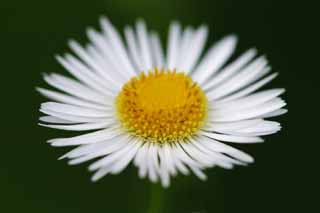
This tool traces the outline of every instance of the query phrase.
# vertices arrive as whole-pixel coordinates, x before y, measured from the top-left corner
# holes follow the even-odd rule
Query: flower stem
[[[162,211],[162,207],[164,190],[160,184],[151,184],[150,191],[150,200],[148,213],[161,213]]]

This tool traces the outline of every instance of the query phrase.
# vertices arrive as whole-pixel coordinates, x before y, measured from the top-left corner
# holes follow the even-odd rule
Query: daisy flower
[[[269,89],[256,91],[276,77],[276,73],[271,74],[267,59],[263,56],[257,56],[256,49],[250,49],[233,60],[230,60],[237,42],[237,37],[233,35],[225,37],[204,51],[208,30],[206,26],[195,28],[190,26],[183,28],[178,22],[172,22],[169,28],[167,47],[165,52],[157,33],[148,30],[143,20],[138,20],[135,27],[125,26],[123,38],[107,18],[103,17],[100,21],[102,33],[88,27],[87,33],[90,43],[84,46],[71,39],[69,46],[74,53],[56,57],[58,61],[73,77],[67,77],[56,73],[44,74],[44,80],[57,90],[37,88],[41,94],[52,100],[41,104],[40,111],[47,115],[40,117],[41,125],[51,128],[74,131],[91,131],[75,137],[53,139],[48,141],[53,147],[77,146],[59,159],[69,159],[69,164],[74,165],[93,160],[88,170],[95,172],[91,181],[96,181],[107,174],[117,174],[124,170],[131,162],[137,167],[139,177],[148,179],[153,182],[160,181],[164,187],[170,186],[170,178],[180,173],[187,175],[192,173],[202,180],[207,179],[203,169],[218,166],[229,170],[236,165],[246,165],[255,161],[251,156],[231,146],[232,143],[263,143],[261,136],[277,133],[281,128],[279,123],[265,119],[286,113],[285,102],[279,97],[285,89]]]

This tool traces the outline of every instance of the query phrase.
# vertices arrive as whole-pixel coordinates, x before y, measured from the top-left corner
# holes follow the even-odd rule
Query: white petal
[[[176,68],[177,67],[179,50],[180,46],[181,27],[179,23],[175,22],[172,22],[169,29],[168,39],[167,50],[167,68],[170,70],[172,70]]]
[[[226,131],[227,134],[237,135],[244,136],[256,136],[267,135],[275,133],[281,129],[280,123],[271,121],[264,121],[254,126],[246,127],[248,128],[241,129],[234,131]]]
[[[123,157],[127,154],[128,154],[131,149],[135,149],[136,143],[129,141],[128,140],[127,144],[118,150],[103,158],[93,163],[89,166],[89,170],[91,171],[96,170],[100,168],[117,162],[117,160],[121,159],[121,157]]]
[[[176,145],[175,148],[175,152],[177,157],[188,166],[197,177],[202,180],[206,180],[206,175],[200,170],[206,167],[205,166],[192,159],[189,155],[187,155],[180,145]],[[184,142],[183,140],[182,143]]]
[[[256,49],[249,49],[234,61],[225,67],[218,73],[216,74],[214,78],[211,79],[203,84],[202,88],[206,91],[224,81],[230,77],[235,73],[239,71],[245,65],[253,59],[253,58],[257,53]]]
[[[170,183],[170,171],[169,171],[165,155],[164,156],[164,152],[163,147],[159,147],[158,151],[159,155],[160,163],[159,175],[162,186],[166,188],[169,187]]]
[[[39,119],[40,121],[48,123],[64,124],[70,124],[79,123],[77,122],[71,121],[55,117],[51,116],[41,116]]]
[[[202,170],[197,167],[190,167],[190,168],[195,175],[201,180],[203,181],[207,180],[207,176],[206,175]]]
[[[210,158],[204,154],[204,153],[197,149],[192,145],[190,143],[184,142],[182,143],[180,143],[180,144],[188,155],[192,158],[194,159],[205,167],[213,167],[215,165],[211,158]]]
[[[190,156],[186,154],[185,150],[182,148],[181,144],[186,142],[184,141],[179,142],[181,143],[176,144],[175,149],[175,153],[176,153],[178,158],[187,165],[191,168],[192,167],[198,167],[202,169],[206,167],[205,166],[196,161],[192,158],[190,158]]]
[[[263,140],[261,138],[257,137],[252,137],[238,136],[230,135],[218,134],[210,132],[207,132],[201,131],[199,134],[221,141],[237,143],[256,143],[263,142]]]
[[[95,48],[93,48],[89,46],[88,51],[87,49],[89,55],[91,56],[93,60],[95,60],[99,67],[103,67],[105,74],[110,76],[111,78],[115,79],[116,82],[125,83],[132,75],[127,73],[117,60],[115,60],[115,56],[113,48],[109,40],[95,30],[91,28],[87,28],[87,35],[93,44]]]
[[[69,165],[75,165],[91,160],[96,158],[105,156],[118,151],[124,148],[128,145],[129,138],[125,136],[119,135],[119,136],[112,138],[107,139],[106,142],[101,142],[105,144],[104,145],[101,149],[92,151],[86,155],[80,156],[69,161]]]
[[[225,102],[220,103],[219,101],[215,102],[211,105],[214,110],[223,110],[227,111],[231,110],[236,111],[257,106],[266,102],[270,101],[275,98],[284,93],[286,91],[283,89],[270,89],[268,90],[262,91],[245,97],[243,98],[231,101]]]
[[[249,155],[239,150],[220,142],[216,141],[216,140],[205,137],[200,137],[200,138],[199,142],[206,146],[214,151],[224,153],[234,158],[244,162],[247,163],[253,163],[254,161],[254,159]]]
[[[50,142],[52,146],[71,146],[84,144],[88,144],[100,142],[110,139],[122,134],[120,131],[114,128],[110,128],[102,130],[101,130],[86,134],[69,138],[62,138],[52,139],[48,141],[49,144]]]
[[[237,99],[245,96],[257,90],[274,79],[278,74],[276,73],[274,73],[270,75],[255,83],[250,86],[235,93],[229,96],[227,96],[219,100],[219,102],[223,102]]]
[[[133,76],[135,75],[135,71],[133,65],[132,67],[132,63],[128,60],[128,56],[125,48],[122,41],[121,37],[116,29],[110,22],[106,17],[102,17],[100,20],[101,25],[107,36],[110,41],[110,43],[118,57],[117,58],[120,66],[120,64],[122,65],[124,70],[129,76]]]
[[[224,155],[220,153],[209,149],[202,144],[196,141],[196,139],[192,139],[190,140],[193,145],[202,152],[206,154],[207,156],[211,158],[214,163],[214,164],[226,169],[231,169],[233,168],[233,164],[242,165],[244,164],[241,162]]]
[[[93,45],[87,45],[86,48],[88,55],[90,55],[95,62],[96,63],[105,70],[105,72],[117,82],[121,83],[122,84],[126,83],[132,76],[132,75],[127,73],[119,63],[119,62],[114,59],[114,54],[109,46],[111,44],[107,44],[109,49],[105,48],[104,50],[98,48]]]
[[[139,171],[138,174],[140,178],[144,178],[146,176],[148,167],[147,166],[148,163],[147,158],[147,153],[149,145],[149,143],[144,143],[142,147],[138,150],[138,152],[135,157],[133,162],[135,166],[139,167]]]
[[[137,45],[137,39],[135,34],[131,27],[126,26],[124,30],[125,34],[125,36],[129,51],[129,56],[130,54],[131,59],[135,65],[135,66],[137,70],[136,72],[138,73],[144,69],[142,59],[140,54],[140,50]]]
[[[225,82],[217,87],[206,93],[209,100],[216,100],[223,97],[244,87],[253,82],[258,74],[266,69],[267,61],[264,57],[260,57],[253,62],[245,68],[240,72],[226,82]]]
[[[89,88],[71,79],[58,74],[52,74],[50,75],[44,75],[44,80],[50,85],[56,88],[73,96],[89,101],[96,103],[102,104],[103,105],[107,100],[111,100],[109,96],[100,94]]]
[[[224,154],[211,149],[204,144],[199,142],[199,137],[198,139],[193,141],[194,146],[195,146],[205,153],[209,155],[210,157],[214,159],[215,163],[215,164],[226,169],[231,169],[233,168],[233,164],[238,165],[247,165],[246,163],[232,158]]]
[[[207,124],[202,128],[207,131],[219,132],[232,131],[236,130],[241,129],[255,125],[264,121],[261,119],[251,119],[253,120],[248,120],[233,122],[211,122]]]
[[[178,156],[176,149],[176,145],[174,145],[176,144],[172,145],[172,150],[171,150],[173,158],[172,158],[174,165],[178,171],[179,171],[183,174],[185,175],[189,175],[189,171],[188,169],[183,162]]]
[[[172,176],[176,176],[177,174],[177,172],[173,162],[173,158],[171,150],[173,148],[168,144],[164,144],[163,147],[164,154],[164,158],[166,161],[166,163],[168,170]]]
[[[164,68],[164,55],[160,40],[160,39],[157,33],[153,32],[151,35],[151,47],[153,55],[155,66],[159,68],[159,69]]]
[[[194,72],[191,75],[194,81],[195,80],[200,85],[201,85],[216,72],[221,68],[233,53],[236,45],[237,40],[236,36],[232,35],[224,38],[216,44],[215,44],[209,49],[207,53],[196,68]]]
[[[40,124],[42,123],[38,124],[41,126],[58,129],[64,130],[81,131],[93,130],[102,129],[107,127],[113,124],[112,122],[102,122],[100,123],[88,123],[84,124],[64,125],[58,125]]]
[[[105,105],[94,103],[93,103],[77,98],[67,95],[57,92],[49,90],[42,88],[36,88],[38,92],[50,99],[63,103],[68,104],[84,107],[89,108],[101,110],[104,110],[112,105],[111,100],[106,100]]]
[[[84,156],[101,151],[101,150],[106,149],[110,146],[113,146],[114,143],[118,143],[119,140],[118,139],[122,137],[120,136],[102,142],[100,142],[89,144],[81,145],[73,149],[59,158],[59,159],[70,158],[68,159],[77,158]]]
[[[200,57],[203,51],[205,44],[207,38],[208,32],[207,26],[200,26],[194,33],[191,40],[187,50],[185,50],[186,54],[183,57],[184,63],[182,63],[180,69],[187,74],[190,74],[193,70],[195,65],[197,64]]]
[[[159,169],[158,152],[158,146],[154,144],[150,144],[148,151],[147,157],[148,161],[147,159],[148,174],[150,181],[155,182],[157,181],[158,177],[157,172]]]
[[[264,117],[264,115],[271,112],[279,109],[285,106],[286,104],[284,101],[279,98],[276,98],[271,101],[265,103],[256,107],[248,108],[238,111],[227,112],[227,113],[220,110],[218,111],[214,111],[210,114],[211,118],[212,119],[217,122],[226,122],[244,120],[248,119]]]
[[[88,108],[77,106],[67,104],[63,104],[54,102],[47,102],[41,104],[41,109],[46,110],[67,114],[79,116],[96,117],[96,118],[103,117],[113,117],[113,112],[114,111],[105,109],[106,110],[101,110]]]
[[[186,60],[185,60],[188,54],[190,54],[189,52],[191,49],[191,44],[194,34],[194,32],[192,28],[191,27],[187,27],[183,32],[181,38],[181,43],[179,51],[177,66],[178,67],[176,67],[178,71],[183,71],[184,67],[183,67],[186,62]]]
[[[264,118],[268,118],[278,116],[286,113],[289,111],[286,109],[279,109],[274,111],[263,115]]]
[[[94,174],[91,178],[91,181],[94,182],[98,181],[99,180],[103,177],[107,175],[110,171],[111,170],[110,167],[105,167],[100,169],[95,173]]]
[[[145,23],[141,20],[138,20],[136,26],[136,27],[138,42],[140,48],[142,60],[141,60],[143,63],[143,70],[146,71],[147,71],[153,68],[152,56],[151,53],[149,36],[147,31]]]
[[[137,140],[134,140],[134,145],[127,153],[120,157],[119,158],[113,165],[112,163],[112,169],[111,173],[113,174],[117,174],[121,172],[121,171],[125,169],[135,156],[137,152],[138,149],[140,148],[141,144],[142,143]]]
[[[106,86],[105,82],[101,81],[101,78],[93,72],[87,67],[77,59],[73,56],[69,54],[66,54],[65,57],[60,56],[56,56],[56,60],[71,74],[82,82],[90,87],[103,94],[106,94],[106,90],[107,91],[111,90]]]
[[[69,40],[69,45],[72,50],[85,62],[91,67],[106,80],[106,82],[110,88],[111,88],[115,91],[117,91],[121,88],[118,81],[117,83],[113,78],[109,76],[107,72],[105,72],[104,68],[103,68],[96,63],[93,59],[77,42],[73,40],[71,40],[70,42]]]
[[[78,123],[95,122],[101,122],[105,121],[106,118],[107,120],[107,116],[99,118],[90,117],[82,116],[71,115],[69,114],[52,111],[50,110],[40,109],[40,112],[56,117],[59,119],[67,120],[74,123]]]

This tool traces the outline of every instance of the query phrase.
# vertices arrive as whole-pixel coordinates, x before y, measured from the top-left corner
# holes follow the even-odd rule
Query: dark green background
[[[267,142],[259,145],[241,146],[241,148],[256,157],[256,163],[248,167],[238,167],[231,171],[212,169],[207,171],[209,178],[207,182],[202,182],[193,176],[174,178],[170,188],[162,192],[162,212],[186,213],[197,212],[203,213],[240,212],[252,213],[269,212],[310,212],[319,198],[317,173],[319,169],[318,161],[319,151],[313,146],[319,142],[317,134],[319,128],[318,113],[319,85],[318,80],[319,64],[318,37],[313,30],[319,28],[318,5],[311,5],[311,1],[241,0],[170,1],[124,0],[93,0],[89,1],[73,0],[58,1],[32,0],[0,0],[0,47],[1,97],[0,212],[64,213],[97,212],[149,212],[151,199],[158,201],[159,197],[151,197],[151,184],[147,181],[138,179],[136,169],[131,167],[117,176],[108,176],[93,185],[89,180],[91,174],[86,169],[87,165],[69,167],[66,162],[55,160],[68,149],[51,147],[45,143],[46,139],[64,135],[62,131],[50,130],[37,126],[39,104],[46,99],[35,93],[35,86],[44,86],[41,77],[42,72],[64,72],[54,59],[52,55],[68,51],[66,42],[70,37],[85,42],[85,27],[90,26],[98,27],[98,16],[105,13],[119,29],[126,24],[132,24],[137,17],[143,17],[151,28],[159,31],[164,40],[166,35],[168,24],[173,18],[179,20],[184,24],[198,25],[206,22],[210,27],[210,43],[229,33],[236,33],[240,39],[238,53],[253,46],[257,47],[262,54],[266,54],[270,60],[274,71],[280,72],[280,76],[268,87],[284,87],[288,90],[284,97],[288,101],[290,113],[278,119],[283,123],[284,129],[278,134],[267,137]]]

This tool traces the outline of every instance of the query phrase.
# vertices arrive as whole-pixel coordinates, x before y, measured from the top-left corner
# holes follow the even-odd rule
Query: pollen
[[[115,100],[117,116],[123,126],[126,130],[134,135],[152,142],[161,143],[173,142],[183,140],[193,135],[203,126],[207,116],[207,99],[201,88],[189,77],[183,73],[175,70],[161,70],[155,69],[146,73],[142,72],[139,76],[131,78],[122,88]]]

